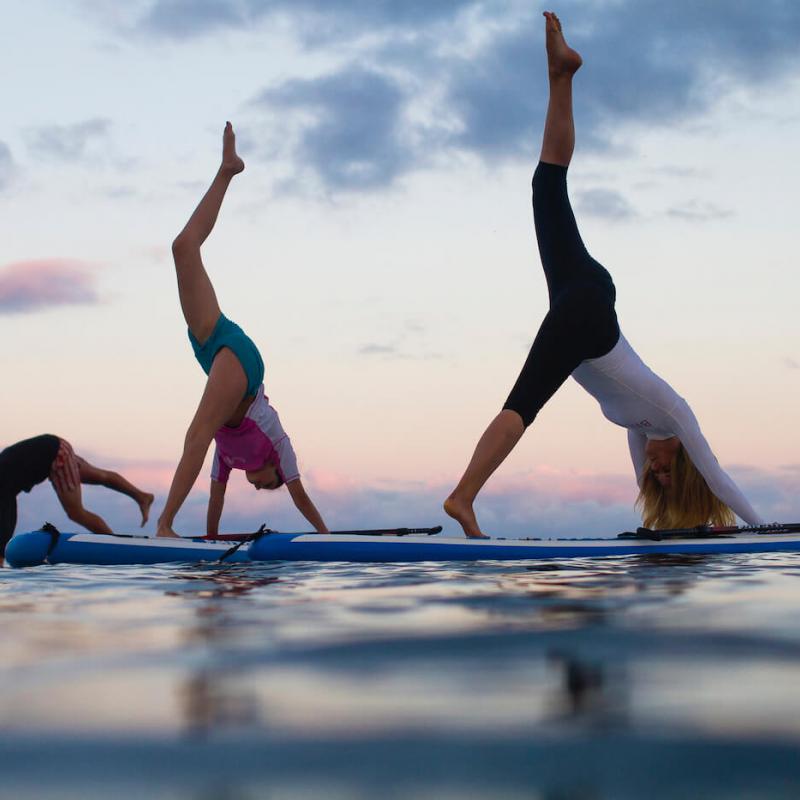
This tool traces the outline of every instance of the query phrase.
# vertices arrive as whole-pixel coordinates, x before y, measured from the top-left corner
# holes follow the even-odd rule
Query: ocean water
[[[285,563],[217,566],[100,567],[51,566],[0,572],[0,798],[154,798],[158,800],[249,800],[253,798],[517,798],[553,800],[615,798],[800,798],[800,554],[722,556],[645,556],[557,562],[385,565]]]

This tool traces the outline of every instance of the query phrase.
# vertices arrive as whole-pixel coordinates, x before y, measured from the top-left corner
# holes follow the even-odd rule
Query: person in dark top
[[[2,564],[5,547],[14,532],[17,518],[16,496],[22,492],[30,492],[33,487],[47,479],[51,481],[59,499],[69,519],[95,533],[112,533],[111,529],[102,518],[83,507],[80,484],[101,485],[131,497],[140,508],[143,526],[147,522],[154,495],[140,490],[118,473],[93,466],[84,459],[76,455],[68,442],[52,434],[44,434],[11,445],[0,452],[0,564]]]

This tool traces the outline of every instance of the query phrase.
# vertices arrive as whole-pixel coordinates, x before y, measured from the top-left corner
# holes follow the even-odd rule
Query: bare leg
[[[575,132],[572,105],[572,77],[582,64],[581,56],[566,44],[558,18],[551,12],[543,12],[546,19],[546,47],[548,59],[548,70],[550,91],[540,159],[547,163],[568,166],[571,160],[575,144]]]
[[[88,463],[85,459],[78,457],[79,474],[81,483],[89,485],[100,485],[128,496],[136,502],[140,509],[142,518],[141,527],[145,525],[149,517],[149,511],[154,499],[154,494],[143,492],[118,473],[113,471],[102,469]]]
[[[244,169],[244,161],[236,154],[234,131],[228,121],[223,136],[223,153],[221,165],[209,188],[183,229],[173,242],[172,248],[176,271],[180,301],[186,323],[193,334],[201,344],[209,337],[220,315],[220,310],[214,289],[201,259],[200,248],[213,229],[228,187],[233,177]]]
[[[187,496],[199,474],[209,446],[217,430],[229,420],[233,412],[239,407],[247,387],[247,380],[243,367],[231,350],[223,347],[214,359],[203,396],[185,438],[184,450],[173,479],[164,509],[158,521],[157,536],[177,536],[172,529],[174,518]]]
[[[550,93],[541,154],[541,161],[566,166],[570,163],[575,143],[575,134],[572,110],[572,77],[581,65],[582,61],[578,53],[567,46],[557,17],[551,12],[544,12]],[[524,423],[518,412],[504,408],[490,424],[479,441],[472,458],[462,478],[444,504],[444,510],[460,523],[466,535],[472,538],[484,537],[473,510],[473,504],[479,492],[496,469],[500,466],[522,437],[525,429]]]
[[[53,485],[62,506],[70,519],[93,533],[102,534],[108,534],[112,533],[111,529],[101,517],[85,509],[82,503],[81,485],[79,484],[73,488],[53,482]]]
[[[189,329],[201,345],[209,338],[221,313],[214,290],[200,256],[200,248],[213,229],[228,187],[233,177],[244,169],[244,163],[235,151],[235,136],[229,121],[224,129],[222,163],[207,192],[172,246],[181,305]],[[195,482],[210,444],[217,430],[234,416],[242,404],[247,387],[247,380],[242,365],[229,349],[223,347],[214,359],[203,396],[185,437],[184,449],[173,479],[164,509],[158,521],[157,536],[175,536],[172,526],[174,518]]]
[[[470,462],[458,485],[444,503],[446,513],[461,523],[466,535],[472,538],[485,538],[479,527],[473,509],[473,504],[477,495],[490,476],[503,462],[521,438],[525,429],[523,421],[519,414],[513,410],[504,409],[493,420],[480,439]]]

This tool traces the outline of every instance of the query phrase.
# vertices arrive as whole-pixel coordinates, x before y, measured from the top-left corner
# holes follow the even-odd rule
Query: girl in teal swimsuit
[[[221,313],[215,292],[201,259],[200,248],[213,229],[228,187],[233,177],[244,169],[244,162],[236,153],[234,131],[228,122],[224,130],[222,163],[211,185],[172,246],[181,305],[195,355],[208,376],[206,387],[185,438],[184,449],[173,479],[164,509],[158,521],[158,536],[175,536],[172,526],[175,517],[198,476],[210,444],[221,429],[236,429],[244,423],[253,403],[263,398],[264,365],[257,348],[241,329]],[[325,524],[297,476],[286,485],[297,508],[318,532],[327,531]],[[276,489],[284,482],[274,461],[268,460],[258,468],[247,468],[247,480],[257,489]],[[212,480],[207,529],[211,536],[215,534],[224,501],[224,483]]]

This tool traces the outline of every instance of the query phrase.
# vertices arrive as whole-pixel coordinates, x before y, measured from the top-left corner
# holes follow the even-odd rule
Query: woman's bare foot
[[[148,520],[150,509],[154,500],[154,495],[149,493],[142,493],[140,497],[137,501],[138,505],[139,505],[142,517],[141,527],[144,527]]]
[[[452,493],[446,500],[443,505],[445,512],[451,517],[457,520],[461,525],[467,538],[480,538],[485,539],[490,538],[481,532],[471,503],[467,503],[461,500]]]
[[[245,167],[244,161],[240,158],[236,152],[235,141],[235,135],[231,124],[228,120],[226,124],[223,135],[223,152],[221,170],[234,175],[243,171]]]
[[[548,69],[551,78],[570,77],[582,66],[582,59],[579,53],[568,46],[564,38],[560,21],[553,12],[544,11],[543,14],[546,20],[546,48],[548,59]]]

